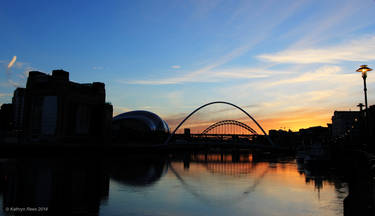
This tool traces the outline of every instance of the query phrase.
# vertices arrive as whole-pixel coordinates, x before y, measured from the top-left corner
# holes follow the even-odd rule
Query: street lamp
[[[366,66],[368,65],[361,65],[359,69],[355,70],[358,72],[361,72],[362,73],[362,77],[364,81],[364,88],[365,100],[365,104],[366,112],[368,107],[367,100],[367,92],[366,83],[367,73],[368,71],[372,71],[372,69],[368,67]]]

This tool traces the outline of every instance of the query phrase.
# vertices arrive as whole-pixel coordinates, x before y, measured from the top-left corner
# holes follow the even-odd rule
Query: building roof
[[[154,113],[148,111],[142,110],[138,110],[136,111],[132,111],[123,113],[116,116],[113,119],[114,122],[122,120],[130,119],[137,120],[141,121],[147,125],[151,131],[162,131],[170,133],[169,132],[169,128],[168,124],[157,115]]]

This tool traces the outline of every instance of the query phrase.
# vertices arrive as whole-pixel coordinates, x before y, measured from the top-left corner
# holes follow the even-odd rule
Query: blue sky
[[[363,63],[375,68],[375,0],[337,1],[248,1],[72,1],[0,1],[0,103],[9,103],[15,86],[24,86],[28,70],[38,70],[49,73],[54,69],[63,69],[69,71],[71,80],[82,83],[101,81],[106,84],[107,98],[114,106],[115,115],[125,111],[142,109],[157,113],[167,120],[172,128],[182,118],[199,105],[216,100],[229,101],[243,107],[267,128],[290,128],[294,130],[303,127],[326,124],[335,110],[358,109],[354,106],[363,100],[362,77],[354,71]],[[190,121],[190,127],[204,127],[217,120],[234,119],[246,121],[241,112],[219,105],[204,110]],[[375,75],[370,72],[367,79],[369,104],[375,104]],[[9,64],[15,55],[17,59],[9,69]]]

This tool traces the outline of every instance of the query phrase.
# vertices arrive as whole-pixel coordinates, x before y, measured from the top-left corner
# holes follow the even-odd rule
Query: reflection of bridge
[[[195,155],[191,155],[188,162],[185,159],[184,163],[196,163],[201,164],[211,173],[216,174],[231,175],[235,176],[242,175],[247,175],[254,171],[255,166],[252,162],[252,154],[247,155],[247,154],[243,155],[231,154],[197,154]]]
[[[198,190],[194,185],[198,182],[201,186],[205,179],[207,186],[212,185],[218,185],[217,180],[213,183],[210,181],[212,177],[200,178],[194,178],[194,176],[189,176],[189,172],[181,172],[181,168],[178,167],[178,163],[174,162],[169,163],[169,169],[176,177],[187,191],[200,200],[206,203],[222,205],[229,205],[238,203],[250,196],[252,192],[254,192],[269,170],[267,166],[262,166],[262,164],[252,163],[252,155],[220,154],[198,154],[194,155],[191,155],[183,160],[184,164],[184,169],[186,169],[186,164],[184,163],[193,164],[192,169],[198,170],[201,165],[211,174],[210,176],[220,175],[233,176],[231,177],[241,178],[242,184],[243,188],[239,192],[233,193],[231,197],[227,195],[219,197],[206,192],[210,190]]]

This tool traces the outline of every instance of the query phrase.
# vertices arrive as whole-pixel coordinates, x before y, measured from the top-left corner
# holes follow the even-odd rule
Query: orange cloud
[[[16,61],[17,57],[15,55],[10,62],[7,67],[9,69],[13,66]]]

